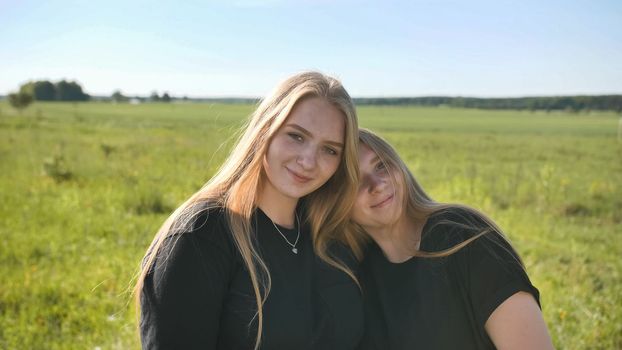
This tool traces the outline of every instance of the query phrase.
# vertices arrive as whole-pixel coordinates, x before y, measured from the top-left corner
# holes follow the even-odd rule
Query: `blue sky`
[[[509,96],[622,93],[622,1],[525,0],[519,1],[418,1],[239,0],[225,1],[22,1],[0,0],[0,95],[15,90],[25,81],[39,79],[60,80],[78,80],[89,94],[109,95],[117,88],[130,95],[147,95],[152,91],[166,91],[176,96],[263,96],[283,77],[302,70],[319,70],[340,78],[353,96],[424,96],[435,95],[496,97]]]

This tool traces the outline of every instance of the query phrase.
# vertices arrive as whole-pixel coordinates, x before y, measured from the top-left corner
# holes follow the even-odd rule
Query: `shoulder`
[[[223,225],[226,221],[226,209],[219,206],[213,206],[203,203],[199,203],[190,206],[184,210],[180,214],[176,223],[178,232],[207,233]]]
[[[461,206],[451,206],[436,211],[429,215],[427,225],[431,225],[432,227],[443,226],[457,228],[463,228],[474,227],[472,228],[488,227],[489,225],[482,215],[472,208]]]
[[[358,268],[359,263],[355,256],[353,252],[345,243],[336,240],[329,242],[327,251],[330,256],[343,263],[349,268],[354,271]]]
[[[235,248],[226,219],[226,212],[224,208],[220,207],[210,207],[205,204],[195,204],[182,212],[172,226],[171,231],[162,243],[162,247],[158,250],[158,256],[157,260],[163,260],[162,257],[166,257],[167,264],[173,261],[177,261],[179,257],[186,257],[197,256],[204,260],[209,260],[213,257],[218,256],[230,256],[235,254]]]
[[[444,250],[461,243],[475,236],[484,231],[492,229],[492,226],[480,215],[476,211],[467,207],[453,206],[444,208],[430,214],[424,227],[422,234],[422,238],[428,247],[432,247],[436,250]]]
[[[479,257],[489,256],[504,260],[520,262],[518,255],[507,239],[494,223],[484,215],[473,209],[461,206],[452,206],[435,212],[429,216],[422,238],[427,240],[426,245],[437,251],[448,249],[469,241],[463,248],[458,251],[458,255],[473,254]]]
[[[342,286],[346,285],[355,286],[355,281],[343,270],[326,261],[319,255],[314,256],[315,265],[316,283],[322,289],[340,285]],[[331,241],[328,245],[325,253],[333,262],[351,272],[356,277],[359,273],[358,261],[354,256],[350,249],[343,243],[335,241]]]
[[[228,227],[226,209],[221,207],[212,207],[205,204],[195,204],[182,211],[173,224],[168,238],[173,238],[176,236],[191,236],[197,238],[215,239],[230,236]]]
[[[238,251],[234,244],[225,222],[226,216],[224,210],[217,208],[192,208],[196,211],[189,211],[181,215],[183,221],[177,226],[173,232],[168,234],[157,248],[154,259],[145,278],[145,287],[147,292],[160,297],[164,297],[181,289],[187,289],[187,285],[201,289],[205,283],[221,283],[217,281],[227,282],[240,260]],[[187,214],[193,214],[183,218]],[[196,287],[199,283],[202,287]]]

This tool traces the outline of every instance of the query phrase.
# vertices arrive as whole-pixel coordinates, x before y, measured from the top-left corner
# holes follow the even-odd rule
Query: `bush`
[[[32,95],[26,93],[20,92],[18,93],[13,93],[8,95],[8,97],[9,103],[21,113],[21,111],[33,102],[33,99]]]

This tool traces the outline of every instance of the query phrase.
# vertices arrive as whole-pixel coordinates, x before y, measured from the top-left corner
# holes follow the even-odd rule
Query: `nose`
[[[374,175],[370,175],[368,179],[368,183],[369,185],[368,189],[369,193],[373,194],[382,193],[385,188],[387,184],[385,178],[378,176]]]
[[[296,160],[297,164],[298,164],[305,170],[311,170],[316,166],[317,162],[317,150],[313,146],[308,146],[301,150]]]

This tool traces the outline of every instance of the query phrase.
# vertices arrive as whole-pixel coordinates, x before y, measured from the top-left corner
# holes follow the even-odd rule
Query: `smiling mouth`
[[[285,169],[291,174],[295,181],[300,183],[304,183],[308,182],[312,180],[312,178],[301,175],[293,171],[288,168]]]
[[[383,207],[391,202],[394,197],[394,194],[391,194],[390,196],[381,202],[377,204],[371,206],[371,208],[379,208]]]

